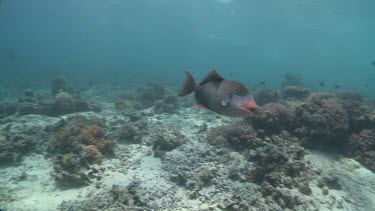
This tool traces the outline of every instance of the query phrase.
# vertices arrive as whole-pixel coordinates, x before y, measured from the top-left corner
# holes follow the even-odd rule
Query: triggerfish
[[[222,115],[232,117],[246,117],[250,116],[252,112],[257,108],[256,104],[252,96],[246,87],[242,84],[238,82],[234,81],[226,80],[219,75],[214,69],[197,85],[193,77],[188,71],[184,70],[186,77],[182,88],[178,96],[184,96],[194,92],[195,103],[196,107],[210,110]]]

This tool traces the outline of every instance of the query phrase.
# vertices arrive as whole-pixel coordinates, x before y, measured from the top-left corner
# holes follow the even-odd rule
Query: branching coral
[[[49,147],[50,151],[58,154],[54,168],[55,172],[54,173],[56,181],[62,185],[68,185],[86,184],[88,177],[84,176],[83,171],[88,168],[91,163],[100,163],[104,155],[108,155],[112,153],[113,142],[105,136],[105,131],[101,122],[100,121],[90,120],[82,116],[79,116],[69,120],[66,124],[50,141]],[[74,182],[70,183],[68,178],[72,178],[72,177],[76,178]]]

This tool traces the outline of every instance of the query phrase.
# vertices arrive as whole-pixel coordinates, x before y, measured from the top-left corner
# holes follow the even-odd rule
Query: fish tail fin
[[[184,72],[186,75],[186,77],[181,90],[178,96],[184,96],[189,94],[196,90],[196,83],[194,79],[190,73],[188,71],[184,70]]]

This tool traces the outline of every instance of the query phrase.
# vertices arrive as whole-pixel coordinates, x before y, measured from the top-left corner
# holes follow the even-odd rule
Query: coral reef
[[[155,135],[154,139],[152,141],[152,148],[154,152],[154,156],[159,157],[163,157],[166,151],[170,151],[175,149],[180,146],[186,142],[185,136],[177,129],[175,128],[169,129],[159,128],[159,133]]]
[[[282,98],[287,100],[294,99],[298,100],[302,100],[306,98],[310,95],[310,90],[306,89],[307,88],[303,89],[296,86],[285,86],[282,91]]]
[[[301,79],[299,77],[292,73],[287,73],[284,77],[284,81],[282,82],[282,86],[283,88],[288,86],[292,86],[301,87]]]
[[[65,78],[63,77],[57,77],[52,80],[50,86],[51,84],[51,94],[54,95],[55,95],[61,92],[66,92],[67,90],[67,82]]]
[[[97,104],[91,103],[79,96],[77,92],[72,88],[67,88],[65,84],[65,79],[55,79],[52,83],[51,91],[53,95],[48,94],[44,94],[35,96],[33,91],[28,89],[24,92],[24,96],[20,97],[17,103],[0,104],[0,119],[8,116],[17,114],[21,116],[25,115],[34,114],[52,116],[56,116],[73,113],[79,112],[90,111],[100,112],[101,108]]]
[[[140,95],[136,97],[136,100],[140,102],[144,106],[142,107],[147,108],[153,106],[154,103],[159,100],[162,100],[168,92],[167,91],[166,87],[163,83],[159,82],[156,82],[152,83],[147,85],[149,86],[145,89],[141,88],[138,88],[138,92],[140,92]]]
[[[99,193],[94,194],[94,196],[88,199],[72,201],[66,201],[61,204],[59,208],[62,210],[96,210],[99,208],[105,210],[152,210],[151,208],[147,209],[147,203],[144,201],[139,192],[139,181],[134,181],[127,185],[119,184],[115,184],[108,190],[103,191],[99,191]]]
[[[168,94],[161,100],[159,100],[155,101],[154,106],[153,104],[154,113],[158,114],[165,113],[172,113],[179,107],[178,98],[177,96]]]
[[[350,93],[347,92],[338,94],[337,99],[339,103],[340,103],[347,113],[349,117],[350,130],[354,133],[361,131],[362,129],[371,128],[375,126],[375,108],[373,104],[370,100],[364,98],[363,96],[349,92]]]
[[[54,176],[57,183],[64,186],[73,186],[86,184],[89,182],[89,178],[85,174],[90,168],[90,164],[96,163],[100,163],[104,155],[111,155],[113,152],[113,142],[105,136],[105,132],[102,121],[96,120],[91,120],[82,116],[77,116],[63,123],[66,125],[58,131],[54,137],[50,140],[49,147],[50,152],[57,155],[54,167]]]
[[[363,129],[363,130],[357,133],[350,136],[343,150],[347,153],[346,154],[352,157],[361,163],[369,169],[375,172],[375,130],[373,129]]]
[[[125,124],[118,130],[117,134],[117,139],[120,141],[124,140],[126,141],[130,141],[138,143],[142,142],[142,138],[148,133],[146,131],[148,122],[146,118],[139,117],[135,116],[131,116],[133,117],[130,117],[130,122],[129,122]]]
[[[248,177],[251,181],[269,184],[274,187],[284,188],[285,187],[290,189],[295,187],[298,188],[300,183],[309,181],[308,174],[310,174],[306,163],[303,159],[306,152],[298,143],[298,139],[284,130],[280,134],[269,136],[263,139],[257,139],[252,145],[245,153],[246,157],[257,164],[254,170],[250,171]]]
[[[272,89],[268,88],[266,89],[262,89],[258,90],[253,93],[254,98],[258,106],[262,106],[268,103],[277,102],[279,99],[279,91]]]
[[[296,113],[298,125],[301,125],[295,131],[299,137],[303,138],[303,142],[309,142],[317,147],[317,143],[323,143],[323,146],[327,146],[335,144],[342,144],[347,136],[349,131],[349,117],[347,113],[343,107],[332,95],[326,94],[314,94],[305,101],[301,106],[297,107]]]
[[[46,140],[48,140],[49,132],[44,130],[44,126],[40,124],[36,123],[32,123],[32,121],[37,121],[43,123],[43,121],[38,119],[35,115],[35,117],[31,117],[26,120],[13,121],[12,123],[4,124],[5,125],[0,124],[0,165],[11,164],[16,164],[22,161],[23,156],[27,155],[28,153],[36,151],[42,151],[45,146]]]
[[[159,82],[148,83],[146,87],[138,87],[135,92],[129,92],[122,94],[118,96],[114,99],[114,105],[116,110],[130,111],[135,110],[141,110],[147,108],[153,107],[154,112],[158,114],[163,113],[171,113],[178,108],[178,99],[176,96],[169,94],[167,87],[163,83]]]
[[[211,129],[207,135],[207,139],[208,143],[209,143],[216,146],[227,147],[232,147],[238,150],[241,149],[246,149],[251,146],[250,142],[255,141],[253,140],[257,138],[257,132],[249,125],[247,125],[241,122],[236,124],[219,126],[212,129]]]
[[[63,92],[59,92],[61,93],[56,94],[54,98],[54,102],[53,103],[49,109],[49,115],[54,116],[55,116],[72,113],[85,111],[89,111],[90,109],[88,102],[87,102],[82,98],[78,96],[74,96],[69,94],[70,93]]]
[[[131,100],[127,100],[119,99],[114,104],[116,110],[138,110],[142,109],[142,104],[138,101]]]
[[[233,180],[238,180],[241,182],[246,182],[251,181],[259,184],[261,188],[262,196],[267,201],[267,204],[274,204],[273,206],[283,209],[287,208],[294,209],[304,203],[299,202],[289,189],[296,189],[301,193],[307,195],[311,195],[312,193],[309,182],[313,173],[304,159],[306,152],[304,148],[300,146],[298,138],[280,128],[269,133],[265,133],[262,129],[253,128],[245,122],[241,124],[237,123],[236,124],[221,126],[211,129],[207,137],[208,143],[220,146],[226,146],[229,144],[237,147],[231,149],[241,150],[246,159],[254,165],[247,165],[243,166],[233,165],[230,168],[228,177]],[[278,119],[274,128],[284,124]],[[259,137],[258,133],[263,134]],[[272,125],[273,123],[265,123]]]
[[[4,104],[0,104],[0,119],[16,114],[18,110],[18,105],[15,103],[6,103]]]
[[[278,133],[283,130],[288,130],[288,131],[292,130],[295,126],[296,116],[295,109],[293,105],[285,104],[287,105],[276,103],[269,103],[264,106],[257,109],[252,116],[246,119],[258,132],[260,134],[271,134]]]
[[[116,93],[120,88],[111,86],[102,98],[96,98],[96,92],[84,95],[103,102],[105,111],[100,113],[71,114],[57,118],[41,115],[19,115],[9,116],[8,113],[17,114],[45,114],[47,108],[58,112],[52,116],[75,112],[80,108],[91,109],[90,103],[75,103],[83,98],[68,87],[65,82],[57,81],[51,94],[38,94],[29,89],[14,104],[0,105],[4,118],[0,120],[0,160],[1,170],[0,184],[1,200],[7,210],[21,210],[22,206],[31,210],[43,210],[41,204],[51,199],[47,209],[56,210],[260,210],[351,210],[363,204],[359,209],[371,210],[373,203],[368,200],[375,196],[372,191],[375,181],[369,172],[352,159],[320,156],[321,151],[305,149],[321,147],[332,152],[327,146],[335,146],[335,152],[344,153],[374,172],[375,148],[375,106],[366,98],[355,93],[311,94],[298,86],[287,85],[279,96],[271,89],[257,91],[256,99],[260,107],[249,117],[241,120],[223,117],[219,115],[187,108],[180,108],[181,104],[191,107],[191,99],[177,100],[163,84],[153,85],[141,90],[127,89],[122,93]],[[55,184],[71,189],[62,191]],[[178,107],[178,115],[163,114],[175,112]],[[300,83],[297,77],[289,82]],[[33,192],[32,196],[25,196],[26,192]],[[114,106],[107,102],[115,102]],[[66,193],[63,197],[55,197]],[[39,197],[42,193],[45,198]],[[328,166],[336,168],[323,168]]]

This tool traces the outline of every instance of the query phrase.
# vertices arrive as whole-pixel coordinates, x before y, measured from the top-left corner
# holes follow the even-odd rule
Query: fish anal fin
[[[199,84],[199,85],[203,85],[213,81],[224,80],[216,71],[217,70],[213,70],[209,72],[202,80]]]

